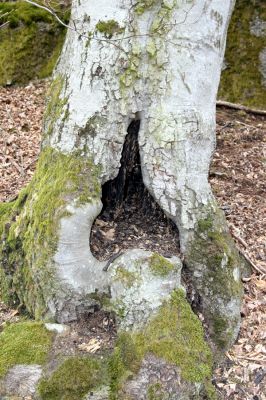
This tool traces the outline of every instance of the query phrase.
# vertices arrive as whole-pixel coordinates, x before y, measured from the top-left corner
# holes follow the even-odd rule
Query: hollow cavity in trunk
[[[137,248],[158,252],[166,257],[179,254],[179,237],[177,228],[173,222],[166,216],[145,187],[142,176],[138,139],[138,134],[140,126],[140,120],[135,119],[131,122],[128,128],[122,153],[120,170],[116,178],[105,183],[102,188],[102,198],[103,208],[101,213],[95,221],[91,233],[91,247],[93,255],[101,260],[107,259],[114,254],[128,249]]]

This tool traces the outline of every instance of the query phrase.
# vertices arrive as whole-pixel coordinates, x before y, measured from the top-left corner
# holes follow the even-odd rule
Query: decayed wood
[[[242,110],[246,112],[255,114],[260,115],[266,115],[266,110],[262,110],[258,109],[250,108],[246,106],[225,101],[219,100],[216,103],[217,106],[220,107],[224,106],[225,107],[234,109],[238,110]]]

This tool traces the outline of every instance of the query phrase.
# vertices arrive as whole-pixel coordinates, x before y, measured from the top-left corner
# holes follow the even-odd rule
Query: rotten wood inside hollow
[[[95,257],[101,260],[109,259],[113,254],[133,248],[141,248],[146,250],[155,251],[167,257],[174,255],[179,255],[179,237],[177,228],[171,220],[165,216],[162,210],[147,190],[143,182],[139,150],[138,135],[140,124],[140,120],[133,120],[129,125],[126,136],[121,158],[121,165],[118,174],[116,178],[105,183],[102,188],[102,198],[103,208],[101,213],[96,220],[92,228],[91,237],[91,250]]]

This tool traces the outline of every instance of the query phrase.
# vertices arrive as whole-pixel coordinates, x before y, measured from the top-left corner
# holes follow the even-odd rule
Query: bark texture
[[[106,272],[105,264],[93,257],[89,245],[91,226],[101,210],[101,188],[104,183],[116,177],[119,171],[121,155],[128,127],[135,119],[141,122],[138,137],[142,173],[145,186],[164,212],[178,226],[185,267],[200,310],[204,316],[212,344],[219,353],[231,346],[239,330],[242,289],[240,278],[241,261],[229,234],[223,214],[217,207],[208,182],[208,173],[211,156],[215,145],[215,103],[225,45],[226,32],[234,1],[206,0],[145,0],[137,2],[126,0],[99,0],[95,6],[90,0],[74,1],[72,9],[72,24],[79,33],[69,30],[50,91],[44,132],[43,153],[34,181],[14,205],[2,212],[7,222],[13,215],[13,223],[5,224],[2,228],[5,239],[4,252],[5,268],[1,271],[6,292],[10,284],[21,300],[37,316],[49,315],[61,322],[77,319],[81,313],[90,312],[100,306],[110,308],[117,314],[119,332],[129,331],[138,356],[142,355],[142,362],[138,361],[138,368],[126,364],[121,347],[117,347],[113,355],[114,375],[111,379],[110,389],[114,396],[126,391],[128,398],[157,399],[175,399],[176,381],[180,381],[179,390],[185,400],[208,392],[206,383],[210,377],[208,350],[202,347],[203,331],[199,330],[190,343],[199,343],[191,363],[197,365],[200,354],[204,354],[205,366],[196,373],[186,373],[181,361],[187,355],[168,355],[170,338],[182,338],[186,335],[181,323],[176,332],[170,324],[169,307],[174,315],[183,315],[187,307],[180,292],[180,260],[164,258],[155,254],[130,250],[111,264]],[[154,386],[146,371],[152,375],[155,367],[159,382],[171,365],[177,367],[169,386]],[[136,378],[127,389],[121,387],[119,368],[129,369],[136,374]],[[161,345],[157,330],[158,318],[163,321],[166,313],[164,333],[169,341]],[[18,267],[18,260],[12,254],[19,248],[24,261]],[[146,343],[142,325],[153,340],[151,344]],[[145,379],[142,397],[134,392]],[[190,382],[183,394],[183,381]],[[33,299],[29,294],[32,287],[35,294]],[[148,357],[149,351],[159,358]],[[160,397],[159,389],[168,396]],[[194,324],[191,314],[186,318]],[[29,236],[32,242],[25,247]]]

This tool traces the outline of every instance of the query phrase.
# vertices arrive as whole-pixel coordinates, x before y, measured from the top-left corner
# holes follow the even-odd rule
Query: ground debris
[[[35,169],[35,165],[38,158],[42,128],[42,120],[44,108],[44,95],[47,85],[46,81],[32,83],[25,87],[18,87],[0,88],[0,187],[0,201],[9,201],[15,198],[21,189],[30,181]]]

